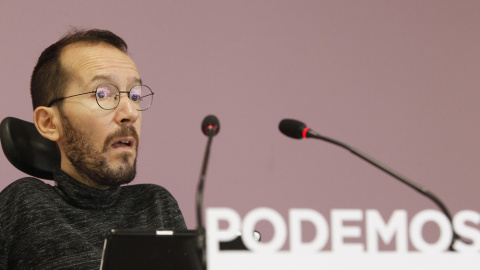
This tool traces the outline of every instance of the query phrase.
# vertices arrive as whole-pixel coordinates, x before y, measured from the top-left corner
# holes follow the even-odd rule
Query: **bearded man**
[[[31,93],[34,110],[34,123],[41,136],[57,143],[61,156],[61,166],[54,171],[55,187],[30,177],[15,181],[0,193],[0,269],[99,269],[105,234],[111,228],[140,229],[161,229],[186,230],[185,222],[177,203],[170,193],[162,187],[149,184],[120,186],[132,182],[136,173],[136,164],[142,120],[142,112],[149,108],[154,94],[149,87],[143,84],[135,64],[127,53],[127,45],[121,38],[109,31],[95,29],[84,31],[76,30],[66,35],[43,51],[32,74]]]

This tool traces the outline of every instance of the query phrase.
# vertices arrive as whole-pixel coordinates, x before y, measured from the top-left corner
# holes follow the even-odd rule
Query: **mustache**
[[[136,143],[136,148],[138,149],[139,136],[134,127],[130,125],[126,125],[119,128],[107,136],[104,143],[104,147],[103,152],[106,152],[110,146],[111,141],[116,138],[120,137],[124,137],[131,136],[135,139]]]

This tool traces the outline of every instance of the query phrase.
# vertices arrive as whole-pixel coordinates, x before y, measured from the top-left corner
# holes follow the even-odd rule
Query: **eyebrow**
[[[112,81],[117,81],[118,79],[118,77],[114,75],[97,75],[90,81],[93,82],[101,80]],[[142,85],[142,81],[141,78],[137,77],[133,77],[131,80],[131,82]]]

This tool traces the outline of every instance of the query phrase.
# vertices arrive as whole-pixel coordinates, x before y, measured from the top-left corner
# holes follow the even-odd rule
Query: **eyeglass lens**
[[[104,109],[108,110],[113,109],[117,107],[120,101],[120,93],[119,89],[115,86],[111,84],[103,84],[98,86],[96,90],[96,98],[98,105]],[[153,93],[149,87],[145,85],[137,85],[130,89],[128,96],[133,103],[136,107],[136,109],[141,111],[149,108],[152,103],[153,97]]]

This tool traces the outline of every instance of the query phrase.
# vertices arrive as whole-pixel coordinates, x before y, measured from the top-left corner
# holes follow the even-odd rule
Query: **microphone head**
[[[291,119],[283,119],[279,124],[279,128],[282,133],[287,136],[296,139],[300,139],[304,138],[304,131],[307,127],[305,124],[297,120]]]
[[[219,122],[216,116],[212,115],[207,115],[202,122],[201,127],[203,133],[207,136],[214,136],[217,134],[218,134],[220,127]]]

